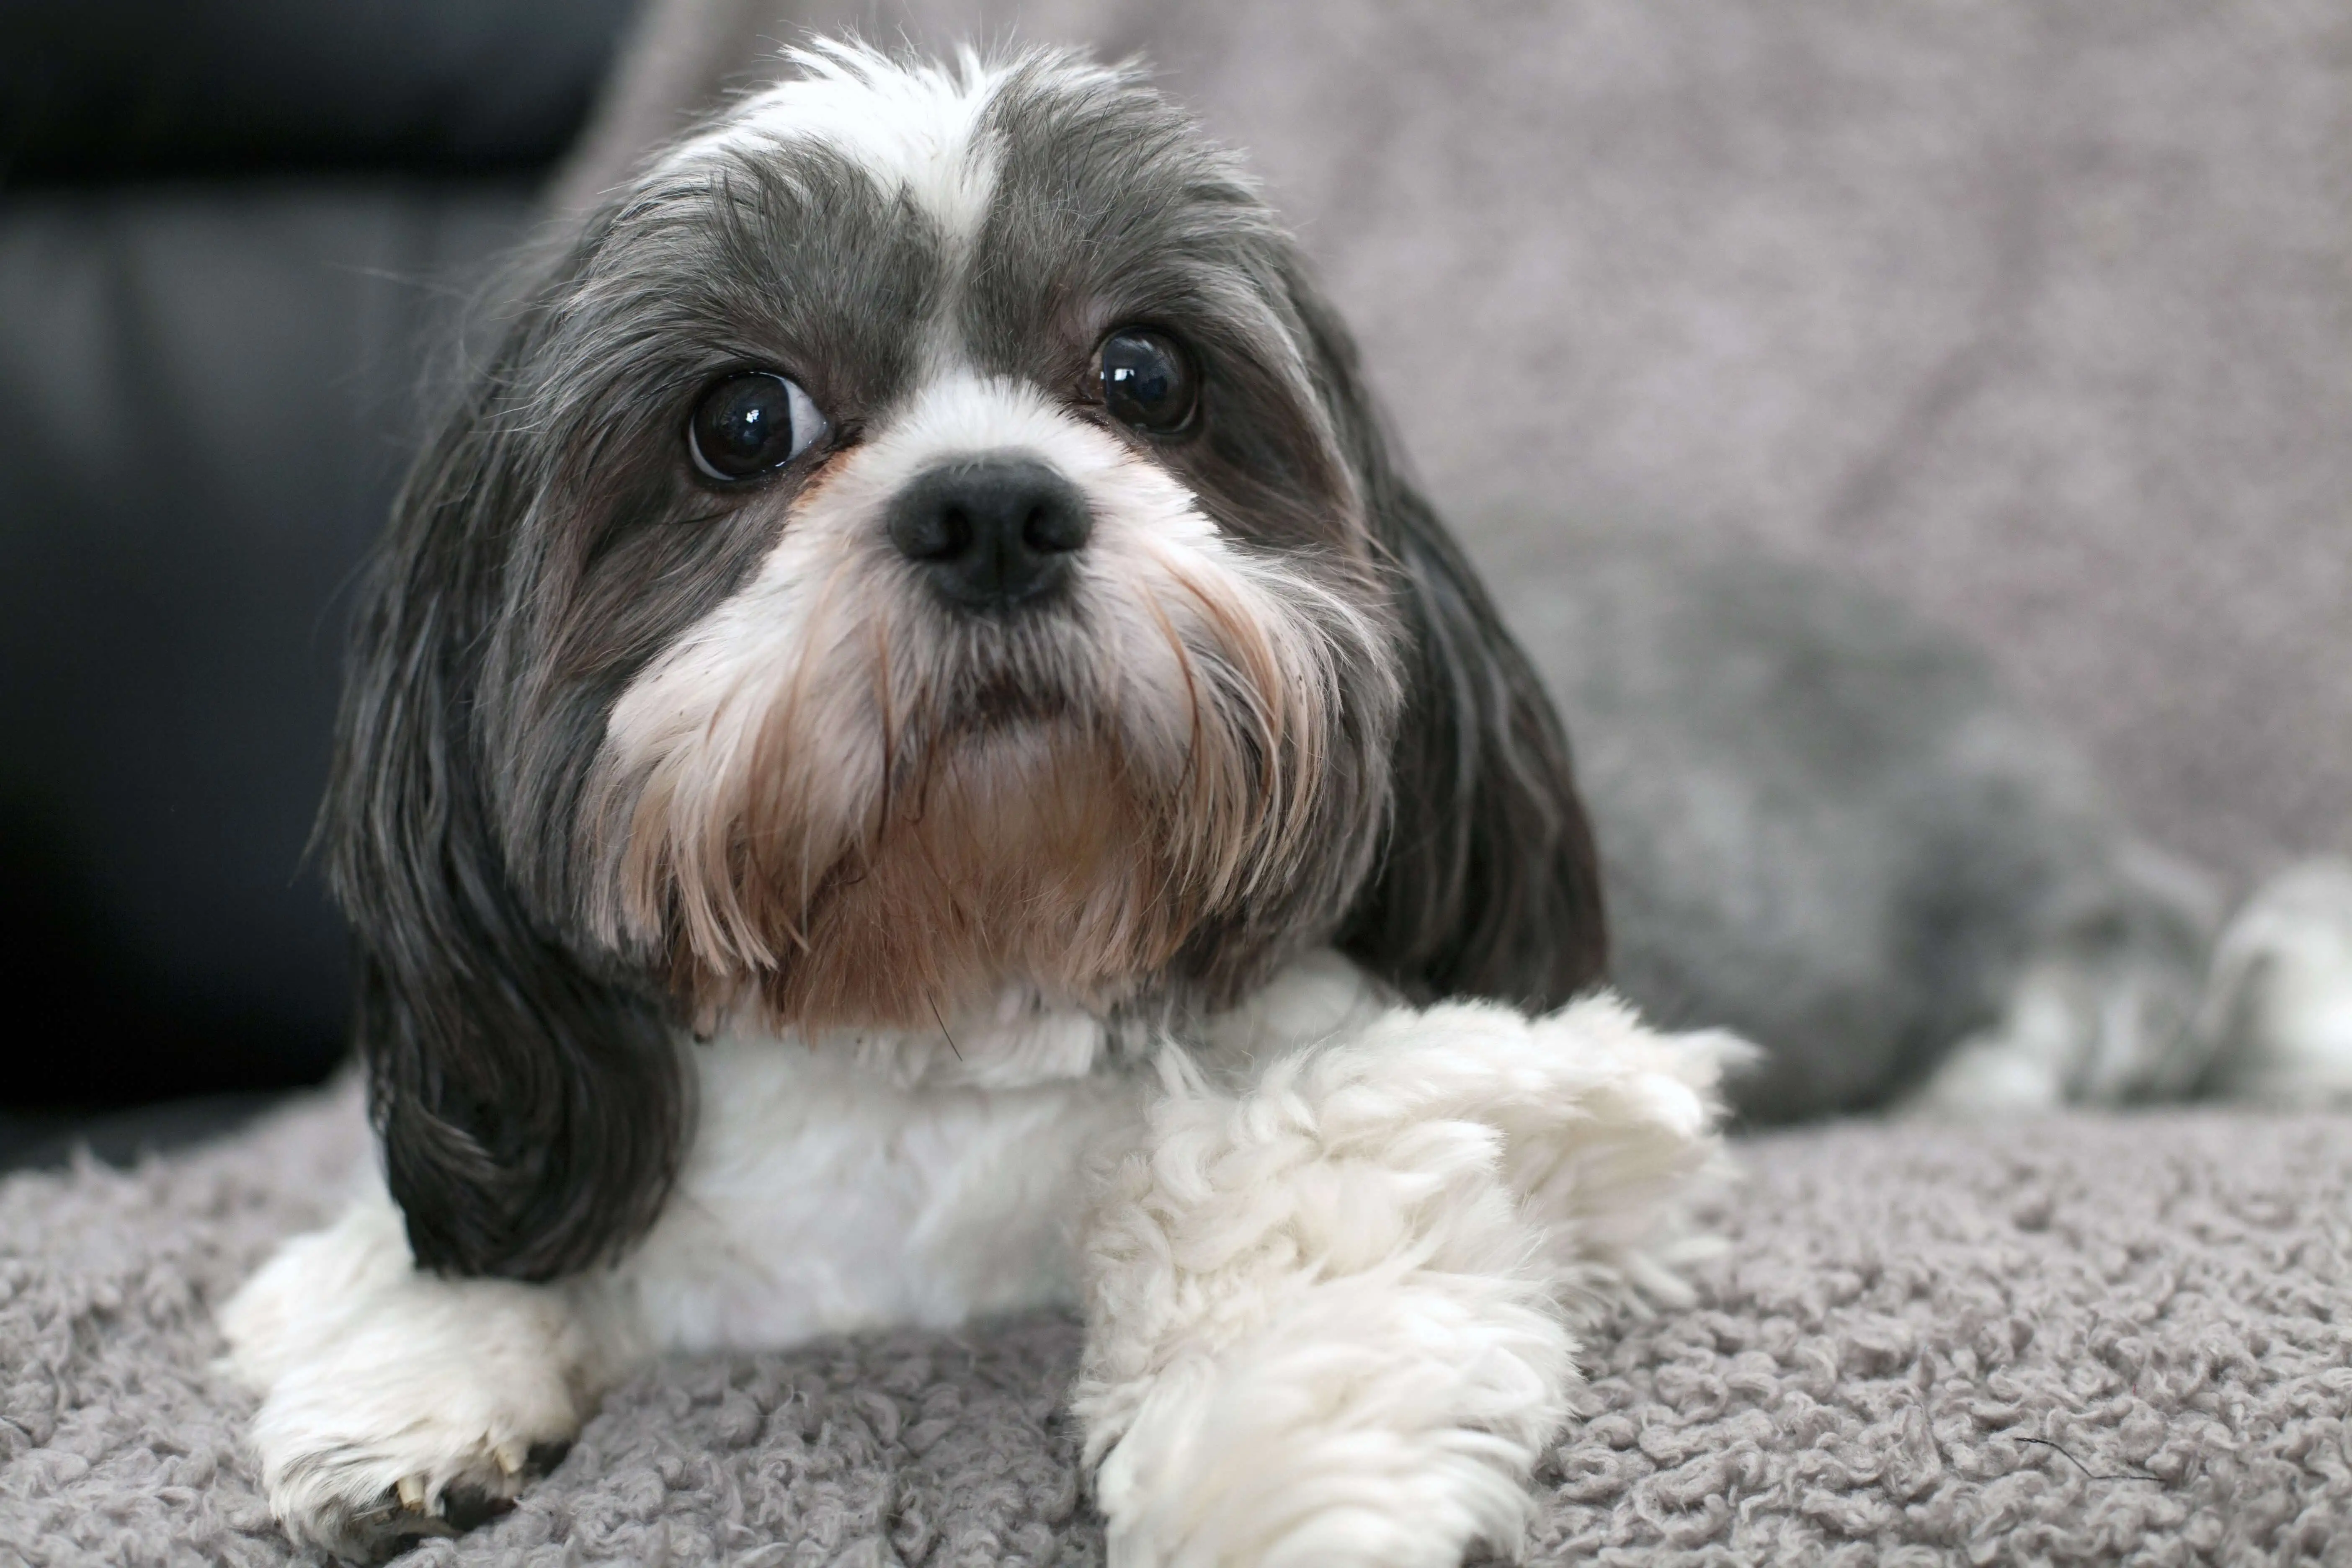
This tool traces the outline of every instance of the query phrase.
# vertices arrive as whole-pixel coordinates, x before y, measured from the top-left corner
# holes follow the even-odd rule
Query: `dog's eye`
[[[824,432],[824,421],[798,384],[771,372],[747,372],[726,376],[705,393],[688,422],[688,442],[694,462],[702,473],[719,481],[741,480],[774,469],[800,455]]]
[[[1104,404],[1112,415],[1132,427],[1155,435],[1168,435],[1181,430],[1191,420],[1197,402],[1196,380],[1181,346],[1164,334],[1144,329],[1128,328],[1114,331],[1102,345],[1099,370]]]

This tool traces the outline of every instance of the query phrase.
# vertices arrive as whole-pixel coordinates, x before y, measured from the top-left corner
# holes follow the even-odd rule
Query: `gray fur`
[[[2194,877],[2132,840],[2070,747],[2005,690],[1979,655],[1895,605],[1818,573],[1725,542],[1681,542],[1644,530],[1570,530],[1496,520],[1490,567],[1515,629],[1551,686],[1578,740],[1580,778],[1596,818],[1621,986],[1664,1025],[1725,1025],[1768,1047],[1768,1064],[1734,1090],[1742,1110],[1765,1121],[1868,1108],[1919,1085],[1957,1043],[1999,1027],[2030,964],[2059,964],[2079,979],[2090,1012],[2132,996],[2147,1014],[2125,1059],[2093,1060],[2096,1019],[2085,1019],[2083,1055],[2062,1087],[2074,1098],[2121,1100],[2186,1091],[2200,1066],[2191,1024],[2215,911]]]

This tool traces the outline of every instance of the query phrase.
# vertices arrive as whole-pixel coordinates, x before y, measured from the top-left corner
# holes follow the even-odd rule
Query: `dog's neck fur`
[[[942,1014],[929,1027],[840,1028],[812,1033],[774,1029],[746,1011],[718,1031],[709,1044],[729,1052],[773,1048],[801,1049],[851,1063],[879,1085],[901,1091],[940,1089],[1017,1089],[1081,1079],[1099,1071],[1130,1071],[1159,1045],[1173,1041],[1213,1063],[1252,1059],[1272,1039],[1286,1045],[1332,1033],[1362,1008],[1393,1001],[1371,977],[1335,952],[1321,950],[1296,962],[1234,1009],[1190,1017],[1172,1008],[1129,1005],[1104,1013],[1047,999],[1033,986],[1011,983],[986,1006]]]
[[[849,1061],[891,1089],[1016,1089],[1086,1077],[1101,1065],[1129,1058],[1137,1029],[1121,1016],[1106,1016],[1073,1005],[1053,1003],[1028,985],[1008,984],[989,1005],[940,1014],[929,1026],[779,1030],[752,1016],[739,1016],[711,1043],[735,1048],[796,1048]]]

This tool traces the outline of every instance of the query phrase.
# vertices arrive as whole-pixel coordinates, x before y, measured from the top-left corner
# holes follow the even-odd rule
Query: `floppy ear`
[[[492,825],[478,715],[486,708],[485,663],[516,524],[534,498],[519,437],[505,432],[496,374],[421,459],[403,494],[358,620],[323,826],[331,885],[355,929],[359,958],[356,1031],[392,1195],[403,1209],[415,1261],[432,1270],[544,1280],[593,1265],[640,1234],[659,1209],[684,1147],[687,1079],[656,1001],[593,971],[520,892]]]
[[[1392,754],[1393,811],[1379,868],[1341,929],[1342,950],[1412,994],[1487,996],[1541,1010],[1558,1005],[1605,978],[1607,945],[1597,856],[1559,717],[1526,655],[1507,630],[1465,556],[1430,507],[1396,469],[1347,329],[1294,265],[1290,289],[1308,329],[1321,392],[1361,488],[1373,536],[1397,571],[1407,640],[1406,707]]]

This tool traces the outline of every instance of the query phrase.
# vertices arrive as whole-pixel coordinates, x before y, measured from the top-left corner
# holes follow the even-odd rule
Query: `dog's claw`
[[[373,1506],[350,1512],[321,1539],[337,1556],[350,1563],[380,1563],[425,1540],[457,1537],[512,1510],[520,1484],[549,1472],[562,1461],[572,1446],[569,1441],[528,1443],[519,1439],[490,1446],[467,1475],[451,1479],[437,1493],[430,1492],[423,1476],[405,1476],[381,1495]]]
[[[514,1500],[498,1490],[455,1481],[431,1498],[423,1479],[413,1476],[401,1479],[373,1507],[349,1514],[328,1540],[330,1550],[346,1562],[381,1563],[425,1540],[457,1537],[514,1509]],[[540,1458],[535,1449],[515,1443],[492,1451],[499,1465],[511,1477]]]
[[[456,1536],[457,1531],[448,1521],[407,1500],[409,1497],[424,1498],[422,1484],[409,1479],[383,1493],[374,1506],[351,1512],[320,1539],[334,1558],[342,1562],[365,1564],[384,1563],[426,1539]]]

